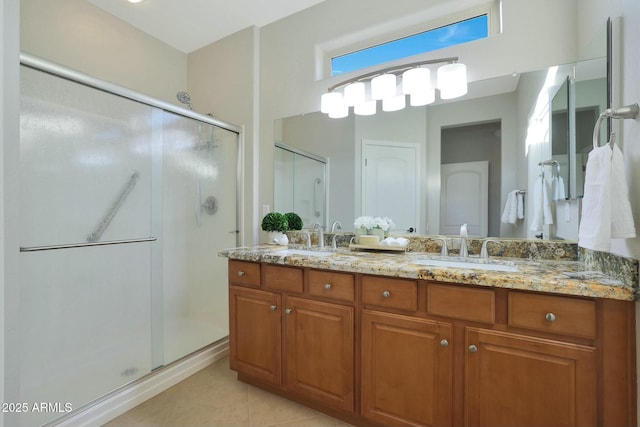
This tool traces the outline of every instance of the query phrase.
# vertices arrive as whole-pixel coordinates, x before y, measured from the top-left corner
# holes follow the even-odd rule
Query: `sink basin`
[[[283,256],[295,255],[312,256],[322,257],[334,254],[333,252],[327,251],[298,249],[286,249],[275,252],[276,255]]]
[[[454,260],[430,259],[421,259],[412,261],[413,264],[435,267],[447,267],[452,268],[473,269],[489,271],[518,272],[518,267],[512,264],[497,263],[483,262],[479,260],[473,260],[466,261],[462,260],[458,261]]]

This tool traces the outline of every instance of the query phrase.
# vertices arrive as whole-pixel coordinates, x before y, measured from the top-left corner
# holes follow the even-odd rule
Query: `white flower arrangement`
[[[361,216],[356,219],[354,223],[354,227],[369,230],[376,228],[381,229],[386,232],[393,228],[395,225],[391,219],[387,217],[381,217]]]

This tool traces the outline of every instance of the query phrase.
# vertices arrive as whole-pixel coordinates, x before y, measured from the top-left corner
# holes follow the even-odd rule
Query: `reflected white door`
[[[362,199],[363,215],[387,217],[391,218],[396,225],[394,230],[400,232],[413,228],[416,232],[419,225],[420,190],[419,175],[420,148],[418,144],[380,141],[362,140]]]
[[[468,224],[468,230],[470,235],[486,237],[488,232],[488,161],[479,161],[477,162],[470,162],[446,164],[441,165],[441,194],[440,217],[440,233],[447,235],[458,235],[462,224]]]

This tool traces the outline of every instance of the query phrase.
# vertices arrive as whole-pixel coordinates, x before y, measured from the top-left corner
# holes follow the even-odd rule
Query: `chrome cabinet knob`
[[[382,296],[385,298],[389,298],[390,296],[390,292],[388,290],[384,290],[386,291],[383,291]]]
[[[277,306],[275,305],[271,305],[270,308],[271,311],[275,311],[277,308]]]
[[[554,322],[556,319],[556,315],[554,313],[550,312],[545,315],[545,319],[550,322]]]
[[[238,271],[237,274],[238,276],[242,276],[246,273],[243,271]]]
[[[477,346],[473,345],[471,345],[468,347],[470,352],[474,353],[478,352],[478,350]]]
[[[289,308],[288,307],[285,311],[286,314],[288,315],[292,313],[293,309]]]
[[[326,290],[330,290],[332,286],[330,283],[326,283],[324,286],[325,291]]]
[[[440,345],[443,347],[448,347],[449,343],[447,339],[443,339],[440,341]]]

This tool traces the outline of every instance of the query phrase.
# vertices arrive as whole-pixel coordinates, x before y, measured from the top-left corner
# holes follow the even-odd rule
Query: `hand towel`
[[[501,220],[503,223],[510,224],[515,224],[517,219],[517,211],[518,207],[517,196],[518,191],[515,190],[508,193],[507,199],[505,203],[505,206]]]
[[[532,202],[533,212],[531,225],[530,227],[532,231],[543,231],[543,225],[548,225],[553,224],[553,216],[551,208],[550,191],[548,184],[544,178],[541,175],[535,182]]]
[[[564,182],[562,176],[557,176],[552,179],[552,198],[555,202],[555,200],[566,200],[565,191],[565,187]]]
[[[586,169],[584,195],[582,203],[582,216],[579,229],[579,246],[589,249],[609,252],[612,238],[622,238],[635,237],[635,227],[628,197],[628,191],[624,169],[624,160],[620,149],[615,145],[607,145],[594,148],[589,154]]]
[[[525,218],[524,199],[524,194],[518,190],[517,195],[517,218],[521,220]]]

